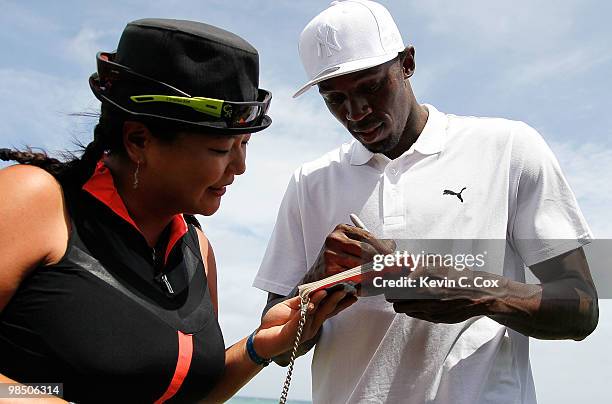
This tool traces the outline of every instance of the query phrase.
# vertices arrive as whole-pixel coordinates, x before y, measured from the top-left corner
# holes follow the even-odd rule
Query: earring
[[[138,160],[136,169],[135,170],[133,176],[133,189],[137,189],[139,184],[139,174],[140,160]]]

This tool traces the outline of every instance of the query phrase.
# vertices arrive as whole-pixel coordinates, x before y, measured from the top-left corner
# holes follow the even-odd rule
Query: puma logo
[[[443,192],[443,195],[454,195],[463,203],[464,201],[461,195],[462,193],[466,188],[467,187],[463,187],[459,193],[449,190],[445,189]]]

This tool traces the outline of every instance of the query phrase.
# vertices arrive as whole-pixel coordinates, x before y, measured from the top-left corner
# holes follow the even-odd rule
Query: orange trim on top
[[[168,388],[161,398],[155,401],[155,404],[161,404],[173,397],[180,388],[188,373],[193,355],[193,336],[189,334],[185,334],[178,330],[178,356],[176,369],[172,379]]]
[[[167,263],[168,257],[174,246],[187,232],[188,228],[183,216],[181,215],[175,215],[171,223],[170,236],[166,249],[164,257],[164,265]]]
[[[110,208],[113,212],[132,225],[136,230],[140,232],[140,230],[130,216],[124,203],[117,191],[110,171],[104,164],[101,159],[97,164],[94,172],[91,178],[83,185],[82,189],[86,191]]]
[[[115,186],[114,181],[109,169],[104,164],[102,159],[97,164],[94,172],[91,178],[83,185],[82,189],[86,191],[108,207],[116,214],[135,228],[138,232],[142,234],[140,229],[130,216],[128,211]],[[187,233],[188,227],[183,216],[179,214],[173,217],[171,224],[170,235],[164,256],[164,266],[166,263],[169,255],[176,243]]]

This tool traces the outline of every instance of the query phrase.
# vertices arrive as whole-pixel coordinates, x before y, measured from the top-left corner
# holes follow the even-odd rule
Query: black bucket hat
[[[235,34],[207,24],[190,21],[163,19],[143,19],[129,23],[123,31],[117,50],[111,53],[100,52],[97,56],[97,72],[91,75],[89,82],[94,95],[103,103],[107,103],[130,115],[142,120],[160,120],[182,126],[193,127],[206,133],[235,135],[260,131],[271,125],[271,119],[266,115],[271,99],[271,92],[258,88],[259,64],[258,52],[247,42]]]

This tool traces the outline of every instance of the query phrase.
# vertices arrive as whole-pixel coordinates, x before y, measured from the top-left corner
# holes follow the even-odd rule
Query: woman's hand
[[[277,304],[266,313],[254,338],[254,348],[259,355],[265,358],[271,358],[290,350],[293,346],[300,318],[300,306],[301,298],[297,296],[293,298]],[[325,320],[333,316],[356,302],[357,298],[352,295],[347,296],[346,291],[339,291],[329,294],[324,290],[312,293],[309,304],[306,322],[302,332],[301,340],[305,341],[314,337]]]

